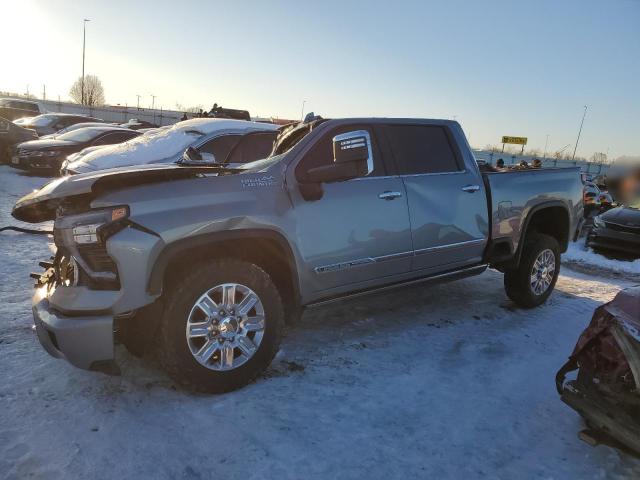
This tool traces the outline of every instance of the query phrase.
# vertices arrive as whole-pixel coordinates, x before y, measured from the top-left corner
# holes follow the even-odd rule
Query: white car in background
[[[107,146],[82,154],[81,158],[69,159],[62,167],[62,174],[77,174],[127,166],[157,163],[172,163],[181,159],[188,146],[197,149],[209,162],[235,164],[241,164],[267,157],[270,153],[278,131],[278,126],[273,124],[228,119],[210,118],[198,118],[177,123],[171,126],[151,130],[136,138],[118,145]]]

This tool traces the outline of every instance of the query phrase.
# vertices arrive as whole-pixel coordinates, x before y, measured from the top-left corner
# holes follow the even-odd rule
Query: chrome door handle
[[[462,190],[468,193],[473,193],[477,192],[480,188],[480,186],[478,185],[467,185],[463,187],[462,186]]]
[[[385,200],[392,200],[394,199],[402,196],[402,193],[397,191],[386,191],[378,195],[378,198]]]

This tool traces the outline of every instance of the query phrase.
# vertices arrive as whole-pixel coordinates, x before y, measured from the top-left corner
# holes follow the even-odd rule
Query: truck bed
[[[583,218],[582,185],[580,177],[580,168],[563,168],[514,170],[502,172],[486,172],[482,174],[487,192],[490,224],[490,239],[492,245],[508,246],[511,254],[517,252],[521,236],[521,232],[525,230],[532,213],[540,208],[557,206],[569,210],[569,238],[573,238],[574,233],[577,229],[579,220]],[[567,245],[561,245],[561,250],[566,251]]]

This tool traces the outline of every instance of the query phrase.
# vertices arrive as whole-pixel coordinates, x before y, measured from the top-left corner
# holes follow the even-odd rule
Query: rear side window
[[[213,154],[217,162],[223,162],[231,150],[236,144],[241,136],[237,135],[226,135],[215,138],[207,142],[198,149],[201,152]]]
[[[389,125],[384,129],[401,175],[437,173],[456,172],[462,169],[452,146],[445,127],[421,125]]]
[[[255,133],[244,136],[233,150],[228,160],[228,163],[246,163],[266,158],[269,156],[273,148],[273,144],[278,132],[268,133]],[[220,159],[222,162],[224,159]]]
[[[109,145],[114,144],[121,143],[135,136],[128,132],[114,132],[106,135],[96,141],[94,145]]]

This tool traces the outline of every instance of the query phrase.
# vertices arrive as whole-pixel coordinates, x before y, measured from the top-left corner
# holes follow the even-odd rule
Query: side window
[[[401,175],[437,173],[456,172],[462,170],[461,165],[452,146],[447,132],[444,127],[424,125],[387,125],[384,130]]]
[[[132,138],[132,135],[128,133],[121,133],[109,133],[93,142],[94,145],[108,145],[120,143]]]
[[[277,136],[277,132],[267,132],[263,133],[253,133],[244,136],[234,148],[229,158],[228,163],[247,163],[268,157],[273,149],[273,143]]]
[[[296,168],[296,175],[301,176],[310,169],[325,165],[330,165],[333,161],[333,137],[340,134],[358,130],[364,130],[370,133],[371,143],[374,165],[374,171],[368,176],[384,176],[386,173],[376,139],[373,131],[369,126],[358,124],[337,127],[324,134],[324,136],[312,146],[299,163]]]
[[[225,135],[213,139],[207,142],[199,148],[199,152],[209,153],[213,154],[217,162],[222,162],[226,158],[228,154],[240,139],[240,135]]]
[[[59,117],[54,124],[56,128],[61,128],[59,129],[65,128],[72,125],[76,123],[78,123],[74,117]]]

